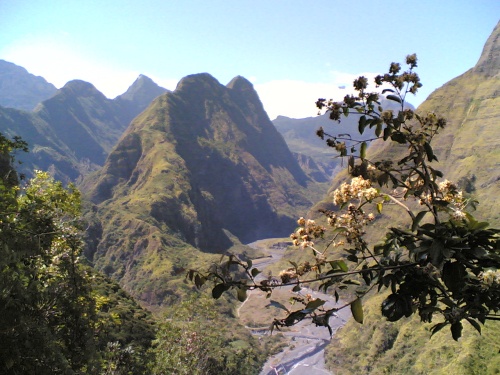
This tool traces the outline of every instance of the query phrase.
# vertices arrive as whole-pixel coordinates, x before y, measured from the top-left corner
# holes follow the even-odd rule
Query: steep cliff
[[[222,253],[235,244],[249,242],[262,237],[289,235],[297,214],[305,211],[311,204],[306,191],[308,184],[312,184],[293,157],[286,144],[269,119],[252,85],[244,78],[236,77],[225,87],[208,74],[198,74],[182,78],[174,92],[165,94],[156,99],[151,106],[134,120],[108,158],[102,170],[90,176],[82,186],[97,207],[97,232],[102,233],[101,240],[87,251],[98,268],[117,278],[137,297],[155,303],[160,303],[167,288],[159,286],[147,273],[154,275],[157,280],[170,278],[175,268],[182,268],[207,256],[200,253]],[[158,295],[152,296],[150,289],[155,289]]]

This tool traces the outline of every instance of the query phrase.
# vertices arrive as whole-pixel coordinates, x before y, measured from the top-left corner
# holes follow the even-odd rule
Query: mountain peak
[[[494,76],[500,73],[500,68],[500,21],[499,21],[487,41],[484,47],[481,55],[476,65],[473,70],[477,73],[483,74],[487,76]]]
[[[38,103],[51,97],[57,91],[56,87],[48,82],[42,77],[31,74],[24,68],[13,63],[0,59],[0,106],[15,108],[31,111]]]
[[[59,91],[69,94],[74,94],[80,96],[98,96],[105,97],[94,85],[88,82],[81,80],[71,80],[64,85]]]
[[[206,88],[210,90],[221,90],[221,85],[218,80],[208,73],[198,73],[196,74],[188,75],[180,80],[175,90],[182,90],[186,89],[190,90],[190,86],[194,85]]]
[[[238,91],[254,90],[253,86],[251,82],[245,78],[241,76],[236,76],[228,83],[227,87],[231,89],[240,90]]]
[[[153,99],[162,94],[168,90],[158,85],[150,78],[145,75],[140,74],[131,86],[127,90],[125,93],[117,97],[116,99],[130,101],[139,100],[142,106],[147,106]]]

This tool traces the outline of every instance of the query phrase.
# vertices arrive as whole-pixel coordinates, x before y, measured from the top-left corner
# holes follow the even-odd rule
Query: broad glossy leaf
[[[386,99],[387,98],[389,100],[395,101],[399,103],[401,103],[402,102],[400,98],[398,96],[394,95],[387,95]]]
[[[237,297],[240,302],[244,302],[247,298],[247,289],[245,288],[238,288],[237,291]]]
[[[456,341],[461,337],[463,327],[461,322],[456,322],[451,325],[451,330],[453,339]]]
[[[353,317],[355,321],[361,324],[363,324],[363,318],[364,318],[363,314],[363,310],[362,306],[361,299],[358,298],[351,303],[351,310]]]
[[[221,283],[222,284],[217,284],[212,290],[212,296],[214,299],[218,299],[223,293],[223,292],[227,290],[227,288],[225,284]]]
[[[364,115],[360,117],[358,124],[358,130],[360,134],[363,134],[364,130],[367,125],[366,116]]]
[[[481,327],[479,323],[473,319],[468,317],[466,318],[469,323],[481,334]]]
[[[427,213],[429,211],[422,211],[418,213],[413,221],[412,226],[412,231],[414,231],[417,229],[420,222]]]
[[[362,142],[360,149],[360,157],[362,160],[365,159],[366,155],[367,144],[366,142]]]
[[[305,309],[313,311],[319,307],[325,304],[326,301],[318,298],[316,299],[311,301],[307,303]]]

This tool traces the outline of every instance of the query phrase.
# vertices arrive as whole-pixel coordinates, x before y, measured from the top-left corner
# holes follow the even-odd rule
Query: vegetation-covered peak
[[[251,82],[245,78],[241,76],[236,76],[228,83],[227,87],[231,89],[243,91],[248,90],[254,90],[253,86]]]
[[[499,22],[488,39],[483,49],[481,56],[473,70],[476,73],[480,73],[492,77],[496,75],[500,72],[500,22]]]
[[[181,79],[176,87],[175,92],[181,92],[187,90],[192,90],[193,86],[197,87],[197,92],[200,88],[204,88],[208,90],[215,90],[215,92],[220,91],[222,85],[213,76],[208,73],[200,73],[196,74],[189,75]]]
[[[93,97],[95,96],[102,97],[102,99],[106,99],[104,95],[92,84],[88,82],[81,80],[71,80],[64,85],[59,91],[67,95],[74,95],[88,97]]]
[[[157,84],[150,78],[144,75],[140,74],[133,84],[129,87],[125,93],[115,98],[121,100],[132,101],[141,98],[147,98],[148,102],[146,105],[153,99],[158,96],[169,90],[162,87]]]

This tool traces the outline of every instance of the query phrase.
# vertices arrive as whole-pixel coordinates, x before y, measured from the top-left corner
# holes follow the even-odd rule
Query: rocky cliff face
[[[156,99],[149,108],[134,120],[108,158],[102,170],[88,178],[82,186],[97,206],[99,224],[102,229],[102,239],[90,252],[97,266],[118,278],[141,299],[155,299],[144,289],[137,289],[147,269],[152,267],[152,259],[162,258],[153,272],[169,276],[174,266],[179,267],[193,259],[199,259],[200,254],[186,260],[185,253],[222,253],[235,243],[252,241],[260,237],[286,236],[294,226],[295,216],[311,204],[305,190],[310,181],[293,157],[286,144],[269,119],[252,85],[243,77],[236,77],[225,87],[208,74],[198,74],[182,78],[174,92],[165,94]],[[126,263],[136,266],[127,268]]]

